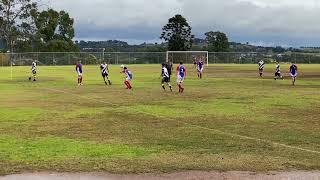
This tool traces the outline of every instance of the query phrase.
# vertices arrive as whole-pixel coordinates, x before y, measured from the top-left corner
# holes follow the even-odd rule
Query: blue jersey
[[[76,66],[76,70],[78,73],[82,73],[82,64],[80,63],[79,62]]]
[[[291,65],[290,68],[290,73],[293,74],[293,75],[297,73],[298,69],[296,65]]]
[[[178,73],[179,76],[183,78],[185,77],[186,73],[186,69],[183,65],[179,65],[177,69]]]
[[[133,73],[129,70],[127,69],[122,72],[124,73],[126,73],[124,74],[128,77],[126,78],[132,79],[133,77]]]
[[[198,61],[197,64],[198,70],[202,70],[204,63],[202,60]]]

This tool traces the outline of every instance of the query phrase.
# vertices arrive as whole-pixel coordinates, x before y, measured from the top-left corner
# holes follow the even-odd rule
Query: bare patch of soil
[[[261,173],[245,172],[237,171],[223,172],[219,172],[211,171],[213,172],[191,171],[182,172],[169,174],[155,175],[147,174],[133,175],[120,175],[104,173],[31,173],[11,175],[0,177],[0,180],[130,180],[193,180],[243,180],[256,180],[254,179],[263,180],[288,180],[286,179],[295,180],[320,180],[320,171],[314,171],[310,172],[304,171],[278,172]]]

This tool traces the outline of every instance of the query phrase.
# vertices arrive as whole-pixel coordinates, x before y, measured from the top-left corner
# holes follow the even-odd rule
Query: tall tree
[[[73,25],[74,23],[74,19],[72,19],[69,15],[69,14],[64,11],[60,11],[59,16],[59,27],[60,37],[64,40],[68,41],[74,38],[75,33]]]
[[[50,10],[39,12],[38,12],[34,18],[37,30],[39,36],[37,36],[42,38],[44,42],[49,42],[49,41],[54,39],[55,34],[59,23],[59,13],[56,11],[52,9],[48,9]]]
[[[37,35],[35,36],[37,44],[37,48],[41,51],[78,51],[79,49],[75,43],[71,40],[74,38],[74,26],[73,28],[74,21],[69,15],[69,14],[64,11],[58,12],[52,9],[48,9],[48,10],[36,13],[33,17],[36,25],[37,31]]]
[[[24,33],[25,33],[31,29],[32,20],[31,15],[32,11],[36,9],[37,9],[37,4],[31,0],[1,0],[0,3],[0,38],[4,39],[6,41],[7,47],[12,52],[16,44],[16,41],[22,37],[23,38],[27,38]]]
[[[168,44],[168,50],[173,51],[184,51],[189,50],[192,46],[194,35],[191,34],[191,27],[188,23],[186,19],[181,15],[178,14],[173,17],[169,19],[168,24],[163,27],[163,31],[160,38],[165,40]]]
[[[207,44],[208,42],[208,51],[215,52],[225,52],[229,51],[229,43],[227,35],[225,33],[217,31],[217,32],[210,31],[210,32],[205,33],[206,39]]]

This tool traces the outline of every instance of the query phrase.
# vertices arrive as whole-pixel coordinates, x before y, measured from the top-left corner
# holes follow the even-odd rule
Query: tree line
[[[232,51],[227,35],[225,33],[218,31],[211,31],[204,34],[206,38],[204,39],[195,38],[191,31],[192,29],[185,18],[181,15],[178,14],[168,20],[168,24],[165,25],[162,29],[162,33],[160,39],[164,40],[164,43],[160,43],[150,44],[145,43],[138,45],[130,45],[126,42],[114,40],[104,41],[75,41],[80,47],[82,51],[93,52],[101,52],[103,48],[107,52],[155,52],[176,51],[198,50],[214,52],[225,52]]]
[[[162,29],[162,33],[159,38],[165,42],[161,43],[149,44],[145,43],[138,45],[130,45],[126,42],[114,40],[106,41],[76,41],[72,41],[75,36],[74,19],[65,11],[58,11],[51,8],[43,10],[40,8],[38,3],[32,0],[2,0],[0,3],[0,45],[6,47],[2,50],[5,52],[74,52],[82,51],[91,52],[100,52],[104,49],[107,52],[164,52],[168,50],[173,51],[200,50],[214,52],[250,52],[269,51],[281,53],[287,50],[280,47],[258,47],[247,44],[229,42],[227,35],[223,32],[217,31],[212,31],[204,33],[205,39],[196,38],[192,33],[192,28],[184,17],[179,14],[169,18],[168,22]]]
[[[0,3],[0,38],[5,41],[5,47],[4,51],[17,52],[32,52],[30,51],[39,52],[50,52],[57,51],[61,52],[74,51],[79,51],[79,47],[71,40],[75,37],[74,20],[66,11],[57,11],[51,8],[44,10],[40,10],[37,2],[30,0],[2,0]]]
[[[191,50],[193,44],[195,39],[195,36],[191,33],[192,28],[187,21],[182,15],[178,14],[173,17],[169,19],[167,24],[162,28],[162,33],[160,37],[162,39],[168,43],[168,50],[171,51],[184,51]],[[205,33],[205,42],[208,45],[201,50],[205,50],[213,52],[228,52],[230,47],[228,38],[226,34],[222,32],[218,31],[211,31]]]

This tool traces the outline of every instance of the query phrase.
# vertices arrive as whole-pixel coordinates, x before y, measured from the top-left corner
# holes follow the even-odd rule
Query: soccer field
[[[81,171],[90,172],[105,171],[113,173],[156,173],[189,170],[231,170],[258,171],[281,170],[320,170],[320,65],[299,65],[300,70],[296,87],[291,86],[291,80],[288,76],[289,65],[282,65],[282,70],[285,75],[285,80],[273,80],[274,65],[267,65],[265,78],[258,78],[257,65],[212,65],[205,69],[204,79],[198,80],[194,69],[188,64],[188,76],[185,82],[185,93],[181,94],[162,91],[160,84],[161,65],[130,65],[129,69],[134,73],[133,91],[125,90],[119,66],[110,66],[110,75],[113,85],[108,87],[103,83],[98,66],[84,66],[84,86],[78,87],[76,82],[75,66],[38,66],[38,82],[29,82],[30,67],[13,67],[11,80],[11,68],[0,66],[0,174],[7,174],[30,171],[49,171],[70,172]]]

